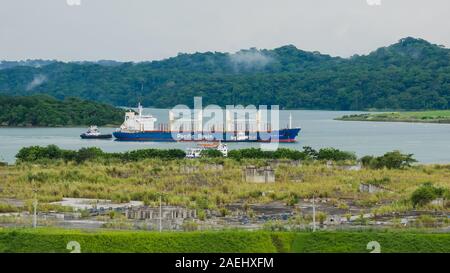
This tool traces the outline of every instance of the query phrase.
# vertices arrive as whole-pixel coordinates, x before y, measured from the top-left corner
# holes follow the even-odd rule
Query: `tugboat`
[[[84,133],[79,136],[83,139],[110,139],[112,138],[112,134],[101,134],[97,126],[90,126],[88,130]]]

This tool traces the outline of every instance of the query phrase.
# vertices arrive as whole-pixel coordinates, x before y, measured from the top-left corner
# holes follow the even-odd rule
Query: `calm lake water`
[[[446,124],[391,123],[363,122],[346,122],[333,120],[333,118],[348,114],[354,114],[359,112],[294,110],[296,111],[280,111],[281,125],[288,124],[289,112],[293,118],[293,126],[301,126],[302,130],[296,144],[280,144],[281,147],[300,149],[304,146],[310,146],[314,148],[332,147],[355,152],[358,156],[369,155],[379,155],[396,149],[406,153],[413,153],[418,160],[423,163],[450,163],[450,125]],[[108,152],[120,152],[130,150],[146,148],[174,148],[185,149],[195,144],[189,143],[132,142],[119,142],[111,140],[83,140],[78,136],[88,128],[0,128],[0,161],[14,162],[16,153],[23,147],[38,145],[44,146],[54,144],[66,149],[78,149],[82,147],[96,146]],[[157,117],[159,122],[167,122],[168,116],[168,110],[147,108],[143,113],[150,113]],[[259,143],[230,143],[228,148],[233,149],[249,147],[259,147]],[[107,133],[113,132],[115,128],[100,128],[102,132]]]

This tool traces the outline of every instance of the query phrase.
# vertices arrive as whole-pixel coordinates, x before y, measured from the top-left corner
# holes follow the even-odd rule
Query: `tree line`
[[[55,62],[39,67],[16,66],[8,69],[0,70],[0,93],[25,95],[39,93],[49,94],[57,98],[78,97],[107,103],[118,106],[134,106],[140,101],[143,105],[163,108],[183,104],[192,106],[194,96],[202,96],[205,104],[216,104],[222,106],[233,104],[254,105],[278,105],[286,109],[323,109],[346,110],[387,109],[450,109],[450,50],[423,40],[407,37],[390,46],[380,48],[370,54],[361,56],[356,55],[349,58],[334,57],[316,52],[307,52],[290,45],[270,50],[243,50],[233,54],[214,52],[183,54],[160,61],[106,65],[94,63],[71,63]]]
[[[46,147],[38,146],[25,147],[20,150],[16,156],[18,162],[46,162],[60,160],[81,163],[91,160],[116,160],[126,162],[138,161],[148,159],[155,159],[170,160],[183,159],[186,155],[185,151],[178,149],[142,149],[118,153],[108,153],[96,147],[82,148],[76,151],[62,149],[55,145],[50,145]],[[358,160],[357,156],[354,153],[333,148],[324,148],[317,150],[307,146],[301,150],[297,150],[284,148],[280,148],[274,151],[267,151],[256,148],[237,149],[229,151],[228,158],[238,161],[248,159],[261,159],[268,160],[283,159],[294,160],[315,161],[354,162]],[[379,157],[367,156],[359,159],[364,167],[368,168],[379,169],[385,168],[394,169],[400,169],[409,167],[416,161],[411,154],[403,154],[398,151],[393,151]],[[222,152],[216,150],[206,150],[202,152],[202,158],[223,158]]]
[[[19,96],[12,96],[0,95],[0,126],[46,126],[50,127],[73,126],[81,126],[96,125],[100,126],[109,125],[117,125],[122,122],[125,110],[117,108],[113,106],[101,103],[74,98],[67,98],[63,100],[56,99],[47,95]]]
[[[63,160],[67,162],[70,161],[80,163],[91,160],[112,160],[131,161],[135,161],[154,158],[171,160],[184,158],[186,154],[183,150],[175,149],[170,149],[166,150],[160,149],[143,149],[118,153],[108,153],[96,147],[87,147],[76,150],[70,150],[62,149],[55,145],[48,145],[47,147],[37,146],[25,147],[20,150],[16,156],[17,160],[20,162],[41,162],[57,160]]]

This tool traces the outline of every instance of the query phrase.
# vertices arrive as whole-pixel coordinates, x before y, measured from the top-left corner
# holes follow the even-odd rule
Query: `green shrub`
[[[335,161],[356,160],[357,158],[354,154],[350,152],[342,151],[332,148],[325,148],[318,151],[306,146],[307,147],[303,147],[303,151],[294,150],[292,149],[280,148],[274,151],[264,151],[260,149],[254,148],[243,149],[235,150],[230,151],[228,157],[239,160],[244,159],[279,159],[302,160],[310,159],[321,160],[331,160]]]
[[[206,214],[205,210],[198,210],[197,215],[198,219],[201,221],[207,220],[206,219]]]
[[[185,231],[194,231],[198,230],[199,224],[194,221],[184,221],[182,225],[182,229]]]
[[[266,222],[265,222],[263,226],[263,230],[268,231],[275,232],[286,231],[288,230],[288,226],[283,222],[279,220],[271,220]]]
[[[3,213],[18,212],[19,210],[20,209],[14,206],[10,206],[12,205],[0,203],[0,213]]]
[[[447,193],[448,191],[442,188],[436,187],[435,187],[430,183],[425,183],[413,192],[411,196],[411,200],[413,204],[414,207],[419,206],[423,206],[429,203],[435,199],[444,197]]]
[[[223,157],[223,155],[221,151],[214,149],[206,149],[201,151],[201,155],[202,157],[211,158],[218,158]]]
[[[375,169],[387,168],[390,169],[399,169],[409,167],[414,163],[418,161],[413,158],[413,154],[403,154],[399,151],[392,151],[394,152],[389,152],[380,157],[366,156],[360,159],[364,167]]]
[[[289,206],[294,206],[298,203],[300,198],[299,197],[298,195],[294,193],[290,193],[288,197],[287,196],[287,200],[286,205]]]
[[[82,148],[77,151],[68,150],[64,150],[54,145],[50,145],[46,147],[36,146],[22,148],[16,156],[19,162],[40,162],[50,160],[56,160],[73,161],[80,163],[91,160],[108,160],[112,159],[124,161],[136,161],[155,158],[171,160],[174,159],[180,159],[185,157],[185,152],[181,150],[175,149],[161,150],[163,149],[143,149],[125,152],[123,153],[104,153],[101,149],[94,147],[86,148]]]
[[[429,228],[435,227],[437,223],[437,220],[433,217],[429,215],[419,215],[421,216],[417,218],[417,222],[420,227],[424,227]]]
[[[317,215],[317,219],[321,225],[323,225],[327,217],[327,214],[323,212],[318,212]]]
[[[334,148],[323,148],[322,150],[321,148],[317,154],[317,159],[320,160],[343,161],[350,160],[356,160],[357,158],[355,154],[350,152],[342,151],[339,150]]]
[[[84,161],[96,159],[103,157],[104,155],[103,151],[99,148],[95,147],[91,147],[87,148],[82,148],[80,149],[75,157],[75,161],[78,163],[84,162]]]

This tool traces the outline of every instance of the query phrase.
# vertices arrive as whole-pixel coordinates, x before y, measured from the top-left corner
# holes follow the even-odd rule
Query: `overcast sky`
[[[445,0],[0,0],[0,59],[13,60],[29,59],[88,60],[110,59],[125,61],[155,60],[173,56],[180,52],[186,53],[211,51],[234,52],[240,49],[253,47],[270,49],[291,43],[301,49],[346,57],[356,54],[365,54],[381,46],[389,45],[406,36],[420,37],[435,43],[450,47],[450,0]],[[77,1],[81,1],[81,5],[68,5]]]

